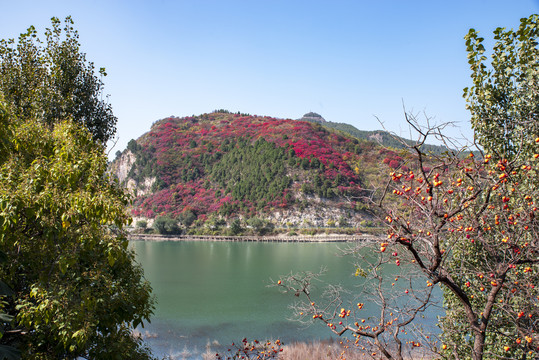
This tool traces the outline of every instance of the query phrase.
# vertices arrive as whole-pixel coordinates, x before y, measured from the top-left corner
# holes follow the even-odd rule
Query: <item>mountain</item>
[[[135,195],[132,212],[135,217],[154,219],[158,214],[178,219],[188,226],[200,226],[209,222],[230,222],[236,219],[262,218],[279,227],[325,227],[346,224],[355,228],[372,222],[373,216],[361,199],[370,193],[365,190],[378,181],[382,170],[385,175],[389,167],[396,168],[404,166],[403,155],[394,150],[384,148],[371,141],[360,139],[324,126],[320,123],[242,114],[234,114],[223,110],[185,118],[170,117],[155,122],[148,133],[128,143],[127,149],[118,153],[110,169]]]

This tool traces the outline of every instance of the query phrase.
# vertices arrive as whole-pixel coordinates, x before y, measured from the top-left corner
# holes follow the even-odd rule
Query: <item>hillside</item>
[[[342,123],[327,121],[320,115],[316,113],[311,112],[306,114],[298,120],[319,123],[328,128],[335,129],[341,131],[359,139],[361,139],[373,141],[385,147],[389,147],[397,149],[403,149],[407,146],[403,145],[415,145],[414,141],[395,136],[386,131],[382,130],[367,131],[358,129],[352,125],[346,123]],[[443,146],[429,144],[425,144],[422,148],[423,151],[427,153],[440,154],[448,150]]]
[[[178,220],[187,227],[230,223],[235,219],[247,220],[253,218],[265,219],[278,227],[323,227],[341,225],[356,227],[371,223],[372,215],[361,199],[379,176],[381,168],[388,170],[387,166],[397,168],[403,165],[403,159],[394,151],[383,148],[371,141],[362,140],[327,128],[317,123],[220,112],[182,118],[171,117],[155,122],[150,131],[138,139],[130,141],[127,148],[113,161],[112,170],[123,184],[133,191],[135,196],[132,212],[135,217],[152,219],[159,215],[165,215]]]

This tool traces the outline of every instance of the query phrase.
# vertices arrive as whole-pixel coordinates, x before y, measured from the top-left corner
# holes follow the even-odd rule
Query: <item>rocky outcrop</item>
[[[156,180],[156,177],[147,177],[138,182],[129,176],[137,157],[127,148],[111,166],[111,172],[116,176],[120,183],[125,186],[128,190],[136,196],[142,196],[151,192],[152,187]]]
[[[120,156],[118,160],[114,162],[114,167],[113,165],[112,171],[116,176],[120,182],[120,183],[124,183],[127,178],[130,171],[132,167],[136,160],[135,156],[128,148]]]

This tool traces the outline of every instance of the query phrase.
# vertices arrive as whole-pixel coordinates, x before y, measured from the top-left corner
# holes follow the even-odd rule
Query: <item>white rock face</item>
[[[136,185],[137,196],[140,196],[145,195],[151,192],[152,185],[156,182],[156,177],[146,177],[148,178],[144,178],[143,182]],[[134,180],[130,179],[130,181],[134,184],[136,184]],[[129,184],[128,182],[128,186],[129,188]]]
[[[150,177],[146,178],[141,182],[137,184],[135,180],[127,177],[132,167],[136,160],[136,156],[129,150],[126,150],[121,156],[117,162],[115,167],[114,172],[118,178],[120,183],[125,185],[128,190],[137,196],[141,196],[146,194],[150,192],[153,184],[155,183],[156,179],[155,177]]]
[[[129,150],[126,150],[121,156],[118,162],[117,163],[117,168],[115,172],[121,184],[122,183],[123,183],[126,179],[136,159],[135,155]]]
[[[309,196],[301,195],[301,198],[307,200],[310,205],[302,209],[279,209],[272,212],[267,218],[278,226],[287,227],[310,228],[310,227],[317,228],[341,226],[346,224],[339,224],[339,220],[344,220],[348,226],[359,227],[361,221],[365,220],[365,214],[361,214],[350,209],[343,203],[327,199],[320,198],[317,196]]]

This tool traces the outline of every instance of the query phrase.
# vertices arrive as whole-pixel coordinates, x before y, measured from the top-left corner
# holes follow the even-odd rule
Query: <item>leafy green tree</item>
[[[148,224],[146,220],[140,220],[136,222],[136,227],[142,229],[146,229]]]
[[[0,101],[0,155],[0,249],[10,260],[0,265],[0,276],[13,290],[16,296],[7,299],[6,311],[16,317],[12,324],[5,324],[7,330],[1,340],[5,344],[16,346],[26,359],[74,359],[78,358],[147,359],[152,357],[140,340],[132,336],[132,329],[148,320],[154,308],[150,285],[144,280],[142,268],[136,265],[123,229],[131,221],[125,209],[129,201],[129,195],[108,176],[103,144],[95,142],[92,135],[83,126],[72,121],[59,121],[46,125],[43,121],[10,116],[4,103]]]
[[[141,147],[137,144],[136,140],[132,139],[128,142],[127,147],[127,149],[134,153],[138,153],[137,152],[140,148]]]
[[[247,220],[248,225],[254,230],[256,234],[260,235],[264,235],[269,233],[274,230],[274,224],[267,220],[264,220],[257,217],[254,217]]]
[[[226,226],[226,221],[215,214],[211,214],[205,222],[204,225],[206,227],[210,230],[213,231],[219,231],[225,224]]]
[[[72,18],[66,17],[62,31],[61,22],[56,18],[52,18],[52,27],[45,32],[45,42],[39,39],[37,31],[33,26],[20,36],[16,43],[14,39],[0,40],[0,89],[3,93],[12,113],[19,119],[37,119],[49,125],[70,118],[86,127],[96,140],[104,143],[115,134],[117,118],[113,115],[111,106],[103,98],[103,83],[100,77],[107,76],[104,68],[99,69],[99,77],[95,74],[94,63],[86,61],[86,55],[80,51],[79,36],[73,25]]]
[[[535,139],[539,134],[538,108],[539,100],[539,50],[538,46],[539,28],[538,14],[522,19],[519,27],[516,31],[498,27],[494,32],[494,44],[490,63],[486,55],[486,50],[483,44],[484,40],[475,29],[471,29],[465,38],[471,71],[472,86],[464,89],[464,96],[472,116],[471,120],[475,136],[483,148],[490,154],[499,158],[512,159],[521,154],[525,158],[534,153]]]
[[[8,299],[14,295],[13,291],[4,281],[0,280],[0,339],[3,337],[7,326],[8,328],[13,322],[14,316],[7,313],[5,308],[9,305]],[[20,359],[21,351],[12,346],[8,345],[1,344],[3,342],[0,340],[0,355],[0,359],[7,360],[15,360]],[[0,263],[5,263],[8,259],[6,254],[0,251]]]
[[[230,235],[234,235],[233,236],[240,234],[244,230],[241,225],[241,221],[239,219],[235,219],[231,222],[229,230]]]
[[[180,232],[177,222],[173,219],[167,216],[157,216],[154,221],[153,226],[156,232],[160,234],[176,234]]]

